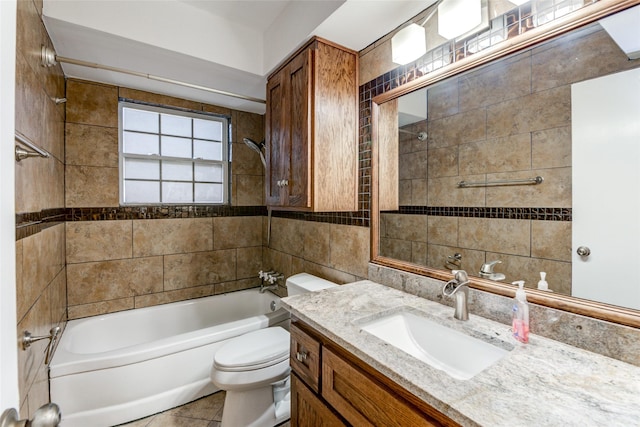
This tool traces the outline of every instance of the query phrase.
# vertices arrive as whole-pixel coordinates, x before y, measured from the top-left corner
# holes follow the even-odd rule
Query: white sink
[[[361,329],[400,349],[435,368],[442,370],[454,378],[461,380],[468,380],[506,356],[509,351],[484,341],[409,312],[400,312],[387,315],[360,325]]]

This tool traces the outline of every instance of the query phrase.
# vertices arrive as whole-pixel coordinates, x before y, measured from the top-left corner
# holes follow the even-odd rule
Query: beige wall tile
[[[59,161],[64,162],[65,156],[65,132],[64,115],[60,113],[55,103],[51,99],[47,98],[44,101],[44,119],[43,144],[43,148],[54,156]]]
[[[370,231],[368,227],[363,227],[331,224],[331,262],[330,267],[352,274],[359,277],[367,278],[368,270],[368,263],[370,259]]]
[[[262,217],[255,216],[249,217],[221,217],[213,218],[213,237],[214,235],[213,249],[217,250],[244,247],[260,246],[262,241]]]
[[[517,60],[513,58],[506,61],[500,61],[496,63],[472,72],[459,79],[460,112],[488,106],[510,99],[517,98],[528,95],[531,91],[531,53],[519,54]]]
[[[427,216],[422,215],[387,214],[385,222],[386,233],[386,237],[404,240],[426,242],[427,240]],[[332,245],[335,243],[332,239]]]
[[[514,171],[526,170],[531,168],[531,135],[528,133],[506,137],[490,139],[485,141],[477,142],[461,145],[459,148],[459,169],[461,175],[465,175]]]
[[[507,277],[504,282],[509,283],[518,280],[524,280],[526,288],[537,288],[537,284],[540,279],[540,272],[544,270],[547,274],[546,279],[549,285],[549,289],[556,293],[567,295],[571,295],[571,263],[558,261],[526,257],[510,256],[502,254],[495,254],[487,253],[487,258],[498,259],[503,260],[500,266],[501,270]]]
[[[487,187],[486,192],[486,205],[498,207],[527,207],[531,206],[548,207],[571,207],[572,188],[571,183],[571,168],[556,168],[552,169],[544,169],[520,172],[487,175],[487,180],[529,179],[541,175],[544,179],[543,184],[535,185],[503,186]]]
[[[44,111],[43,108],[46,95],[43,89],[43,83],[37,74],[31,68],[20,50],[16,54],[16,78],[15,101],[15,130],[21,133],[37,145],[42,146],[43,134]]]
[[[213,105],[203,104],[202,107],[203,111],[206,112],[230,116],[232,115],[232,110],[228,108]]]
[[[477,109],[458,114],[440,119],[429,121],[428,134],[429,148],[435,148],[446,147],[486,139],[486,113],[485,109]]]
[[[537,258],[543,258],[561,261],[570,262],[572,257],[572,223],[568,221],[532,221],[532,241],[531,256]]]
[[[487,137],[497,137],[517,134],[564,126],[570,124],[571,111],[570,100],[570,86],[563,86],[557,88],[535,93],[529,96],[499,103],[487,108]]]
[[[518,220],[502,219],[498,221],[484,218],[459,218],[459,245],[470,249],[483,250],[506,254],[529,256],[531,250],[530,221],[526,220]]]
[[[175,302],[214,295],[215,288],[214,285],[208,285],[204,286],[200,286],[189,288],[144,295],[134,297],[135,301],[135,308],[140,308]]]
[[[257,278],[259,271],[263,270],[262,259],[262,246],[254,246],[256,247],[239,248],[236,250],[237,256],[237,273],[236,275],[237,279]]]
[[[454,246],[458,245],[458,224],[459,218],[455,217],[437,216],[427,216],[427,240],[430,244],[441,245]]]
[[[531,134],[532,140],[532,168],[539,169],[561,167],[568,167],[572,166],[572,151],[571,126],[564,126],[562,127],[534,132]]]
[[[51,326],[60,324],[62,322],[66,321],[67,307],[66,267],[60,271],[60,272],[51,283],[48,288],[49,294],[50,307],[51,316],[50,322]]]
[[[305,222],[301,225],[303,241],[303,252],[300,254],[293,254],[300,256],[306,260],[323,265],[328,265],[330,261],[331,241],[331,227],[329,223],[313,222]]]
[[[427,243],[423,242],[411,242],[411,262],[416,264],[423,265],[427,265],[428,253],[428,247]]]
[[[50,403],[49,392],[49,384],[48,371],[44,362],[39,368],[36,376],[28,394],[28,401],[30,416],[31,419],[35,413],[41,406]]]
[[[16,191],[16,212],[39,212],[40,210],[53,208],[64,207],[64,164],[57,159],[52,157],[47,159],[41,158],[32,159],[16,163],[15,173],[16,181],[15,185]]]
[[[429,178],[435,177],[458,176],[459,174],[459,149],[458,145],[453,147],[448,147],[429,149],[427,157],[428,161],[427,172]]]
[[[269,271],[274,270],[283,274],[286,278],[301,271],[295,271],[292,267],[294,257],[290,254],[265,247],[263,247],[263,271]]]
[[[382,237],[380,238],[379,255],[403,261],[411,262],[412,258],[412,242],[408,240],[394,239],[392,238]]]
[[[358,280],[364,276],[359,277],[355,275],[336,269],[307,261],[304,261],[304,272],[320,277],[335,283],[340,284],[351,283]]]
[[[235,249],[224,250],[172,255],[168,255],[164,257],[164,290],[174,290],[218,283],[228,281],[236,280],[236,270],[237,266]]]
[[[66,207],[111,207],[119,205],[119,173],[118,168],[95,167],[85,166],[75,166],[67,165],[66,170],[65,191]]]
[[[211,218],[194,218],[192,219],[172,219],[138,220],[133,221],[133,257],[183,253],[213,250],[213,222]]]
[[[398,66],[391,61],[391,38],[388,39],[376,44],[376,47],[368,51],[359,57],[359,85],[366,83],[391,70]]]
[[[532,67],[533,75],[532,87],[533,91],[539,91],[576,82],[590,79],[627,69],[635,68],[634,61],[629,61],[627,57],[601,27],[600,30],[586,34],[594,29],[585,29],[571,37],[564,37],[553,42],[547,47],[534,50]],[[567,58],[571,58],[570,62]]]
[[[182,108],[197,111],[202,111],[202,104],[198,102],[153,93],[124,87],[118,87],[118,97],[146,102],[165,106]]]
[[[451,78],[428,88],[427,103],[428,107],[427,109],[430,120],[438,119],[457,114],[459,111],[459,83],[458,78]]]
[[[18,351],[18,373],[20,396],[26,397],[33,383],[41,370],[46,371],[44,363],[45,352],[47,344],[44,339],[33,343],[28,349]],[[20,337],[25,331],[29,331],[33,336],[46,335],[51,327],[49,322],[50,316],[48,296],[45,292],[38,298],[22,320],[17,324],[17,333]]]
[[[399,171],[399,180],[414,179],[426,179],[427,173],[426,175],[425,165],[427,165],[428,158],[427,151],[416,152],[403,154],[399,156],[399,161],[402,166]]]
[[[260,281],[257,277],[255,278],[243,279],[234,281],[219,283],[215,285],[215,294],[217,295],[236,291],[248,289],[260,286]]]
[[[264,115],[234,110],[232,113],[233,131],[233,142],[244,145],[242,141],[243,138],[249,138],[259,143],[264,140],[265,128]],[[256,168],[257,172],[261,171],[262,165],[260,169]],[[257,153],[254,153],[258,158]],[[257,162],[261,165],[260,161]]]
[[[235,206],[257,206],[264,205],[264,176],[240,175],[234,175],[234,181],[236,184],[236,190],[235,195],[232,199],[232,204]]]
[[[485,260],[485,252],[454,246],[435,245],[429,244],[428,247],[428,265],[436,268],[448,270],[446,263],[448,261],[448,257],[458,253],[462,255],[461,268],[467,271],[469,275],[477,276],[480,269]]]
[[[284,252],[292,254],[298,254],[302,253],[304,248],[303,243],[302,231],[303,222],[298,220],[293,220],[282,218],[274,217],[272,218],[271,239],[271,248]]]
[[[67,263],[76,263],[92,261],[103,261],[117,259],[132,258],[132,221],[98,221],[66,222],[66,241]]]
[[[67,83],[66,123],[75,123],[102,126],[117,128],[118,124],[118,87],[71,79]]]
[[[134,308],[134,297],[116,299],[87,304],[71,305],[68,308],[68,316],[69,320],[82,318],[99,315],[132,309]]]
[[[73,264],[67,265],[68,304],[71,306],[124,298],[163,291],[163,261],[162,257],[140,258]]]
[[[429,206],[484,206],[486,193],[487,189],[483,187],[465,188],[458,188],[458,182],[463,180],[471,182],[480,181],[485,181],[485,175],[462,175],[454,177],[433,178],[428,181],[428,202]]]
[[[94,166],[116,168],[118,167],[118,128],[111,128],[71,123],[66,123],[66,164],[71,165]]]

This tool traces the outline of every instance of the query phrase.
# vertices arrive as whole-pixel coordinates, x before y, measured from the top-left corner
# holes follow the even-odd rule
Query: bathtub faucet
[[[276,289],[278,286],[276,282],[280,279],[284,278],[283,274],[273,270],[266,272],[260,271],[259,276],[262,282],[261,281],[260,293],[263,293],[268,290],[272,289]],[[265,282],[269,284],[270,285],[265,285]]]

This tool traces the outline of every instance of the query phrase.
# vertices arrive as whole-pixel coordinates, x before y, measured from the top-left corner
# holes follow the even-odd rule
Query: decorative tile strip
[[[446,216],[470,218],[511,219],[535,220],[548,221],[572,221],[572,208],[556,208],[534,207],[513,208],[505,207],[442,207],[420,206],[401,206],[399,210],[395,211],[387,211],[384,213],[392,213],[412,215]]]
[[[32,212],[16,214],[16,241],[30,236],[36,234],[45,229],[62,223],[65,221],[66,213],[66,209],[62,208],[58,208],[54,209],[50,209],[37,212]]]
[[[272,216],[274,217],[292,219],[315,222],[320,222],[344,225],[351,225],[368,227],[370,221],[368,208],[366,211],[362,209],[356,212],[334,212],[314,213],[294,211],[272,211]]]
[[[196,218],[218,217],[241,216],[264,216],[267,212],[265,206],[221,206],[199,205],[186,205],[182,206],[138,206],[116,207],[90,208],[67,208],[66,221],[89,221],[112,220],[153,219]]]

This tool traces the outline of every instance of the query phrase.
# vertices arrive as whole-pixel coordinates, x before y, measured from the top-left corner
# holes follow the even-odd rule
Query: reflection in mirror
[[[552,293],[579,297],[640,310],[640,217],[640,194],[637,189],[640,182],[640,59],[631,60],[598,21],[549,41],[434,84],[380,105],[378,121],[380,135],[393,123],[396,133],[392,138],[380,138],[380,178],[379,255],[417,265],[444,270],[463,268],[471,275],[510,283],[525,279],[527,287],[536,288],[543,271]],[[576,254],[579,245],[592,249],[589,257]],[[397,155],[383,146],[397,140]],[[397,190],[382,188],[393,181]],[[596,148],[584,155],[587,144]],[[582,180],[589,175],[596,181]],[[474,185],[460,185],[461,180]]]

